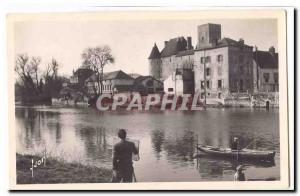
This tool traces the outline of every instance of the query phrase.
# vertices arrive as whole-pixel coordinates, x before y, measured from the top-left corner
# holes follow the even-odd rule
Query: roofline
[[[210,50],[218,48],[231,47],[237,47],[239,46],[225,45],[223,46],[217,46],[204,48],[198,49],[194,49],[194,51],[199,51]],[[244,47],[251,48],[253,48],[253,46],[245,45],[244,46]]]

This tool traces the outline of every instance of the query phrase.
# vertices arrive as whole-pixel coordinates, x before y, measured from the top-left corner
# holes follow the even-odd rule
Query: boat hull
[[[234,150],[222,148],[217,148],[209,146],[197,146],[198,150],[205,154],[205,155],[217,157],[222,157],[226,158],[239,159],[259,160],[270,160],[268,161],[274,160],[275,155],[275,151],[260,151],[244,149],[242,150]]]

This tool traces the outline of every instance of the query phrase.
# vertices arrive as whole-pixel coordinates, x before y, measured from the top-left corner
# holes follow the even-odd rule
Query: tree
[[[38,79],[38,64],[39,66],[41,60],[40,59],[39,57],[33,57],[30,59],[27,54],[19,54],[17,56],[15,68],[15,72],[19,75],[19,77],[21,80],[25,89],[25,92],[29,94],[33,93],[37,93]],[[35,82],[34,83],[34,78],[37,81]]]
[[[32,57],[30,63],[31,68],[34,75],[34,76],[36,83],[36,87],[40,86],[39,85],[39,79],[38,75],[39,69],[38,67],[41,62],[41,58],[39,57]]]
[[[106,46],[100,46],[93,48],[89,48],[85,49],[82,55],[83,60],[83,64],[87,66],[93,70],[97,77],[97,81],[99,89],[100,94],[102,94],[103,84],[103,73],[104,67],[105,65],[114,63],[114,58],[111,53],[111,49],[109,46],[105,45]]]

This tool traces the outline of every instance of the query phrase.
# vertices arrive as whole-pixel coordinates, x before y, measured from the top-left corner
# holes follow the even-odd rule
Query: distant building
[[[70,83],[72,86],[83,87],[84,87],[85,84],[85,80],[89,77],[94,73],[93,70],[89,69],[90,68],[81,67],[77,69],[70,78]]]
[[[132,86],[134,81],[134,79],[124,72],[120,70],[119,71],[115,71],[106,73],[104,73],[103,80],[103,93],[112,93],[129,92],[132,90]],[[85,83],[88,89],[89,94],[92,95],[99,94],[99,90],[97,77],[95,73],[88,78],[86,79]]]
[[[140,74],[134,73],[129,73],[131,74],[127,74],[134,79],[135,79],[141,76]]]
[[[160,81],[151,76],[138,76],[134,81],[132,90],[135,92],[137,92],[144,96],[145,95],[156,93],[163,93],[164,91],[164,87],[163,82]]]
[[[265,92],[277,92],[279,91],[278,60],[278,53],[275,52],[275,48],[274,47],[270,47],[269,51],[260,51],[256,50],[253,55],[254,61],[254,65],[256,73],[254,75],[254,79],[255,89],[256,91]]]

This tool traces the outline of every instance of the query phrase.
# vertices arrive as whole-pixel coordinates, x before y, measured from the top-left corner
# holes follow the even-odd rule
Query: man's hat
[[[236,137],[234,137],[234,140],[238,140],[238,138]]]

